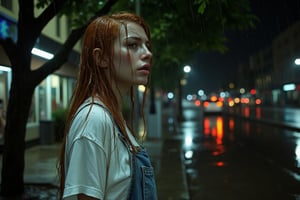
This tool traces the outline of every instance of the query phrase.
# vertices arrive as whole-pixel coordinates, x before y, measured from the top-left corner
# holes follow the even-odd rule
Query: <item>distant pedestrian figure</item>
[[[65,136],[59,166],[61,199],[83,199],[120,200],[124,199],[141,200],[157,200],[157,195],[154,174],[147,152],[139,143],[137,137],[132,129],[132,119],[128,126],[125,119],[122,106],[125,96],[130,94],[132,106],[134,105],[133,92],[133,85],[148,85],[152,57],[150,33],[147,25],[141,17],[130,13],[119,13],[97,18],[88,26],[83,39],[79,74],[75,90],[72,99],[66,124]]]

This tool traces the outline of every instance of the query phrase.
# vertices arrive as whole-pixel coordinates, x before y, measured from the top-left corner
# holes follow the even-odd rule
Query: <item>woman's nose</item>
[[[143,49],[143,53],[142,57],[143,55],[143,59],[148,58],[152,59],[150,58],[152,58],[152,53],[149,48],[145,45]]]

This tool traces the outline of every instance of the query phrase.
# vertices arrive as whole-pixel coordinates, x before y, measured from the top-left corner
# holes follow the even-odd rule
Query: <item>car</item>
[[[206,114],[218,114],[222,113],[224,104],[222,101],[218,100],[213,100],[209,99],[211,100],[206,100],[202,103],[203,113]]]

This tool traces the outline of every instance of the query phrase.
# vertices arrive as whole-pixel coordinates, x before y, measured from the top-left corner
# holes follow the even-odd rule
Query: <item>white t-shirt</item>
[[[130,159],[128,150],[117,135],[118,131],[109,114],[103,107],[93,104],[87,119],[86,117],[91,105],[84,107],[75,117],[71,125],[69,133],[67,137],[65,153],[65,172],[66,176],[65,183],[65,188],[63,196],[65,200],[77,199],[76,195],[81,193],[102,200],[119,200],[126,199],[128,195],[131,180]],[[133,141],[138,145],[128,130],[127,131]]]

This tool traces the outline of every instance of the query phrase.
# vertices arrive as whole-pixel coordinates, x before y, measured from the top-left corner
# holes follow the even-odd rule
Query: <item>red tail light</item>
[[[196,106],[200,106],[201,104],[200,100],[197,100],[194,102]]]
[[[209,102],[204,102],[203,105],[204,107],[208,107],[209,106]]]

